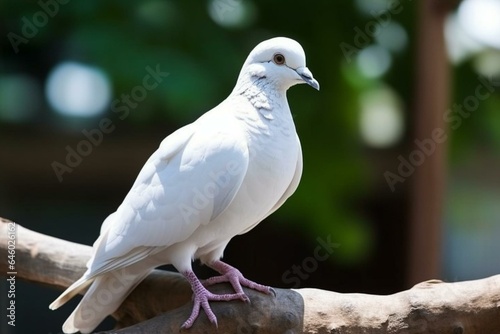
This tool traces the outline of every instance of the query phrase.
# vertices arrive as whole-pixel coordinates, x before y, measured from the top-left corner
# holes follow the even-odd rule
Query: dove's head
[[[253,49],[246,60],[242,68],[238,82],[242,83],[254,79],[258,79],[267,80],[277,86],[277,88],[285,90],[294,85],[302,83],[306,83],[319,91],[319,83],[313,77],[312,73],[306,66],[306,58],[305,53],[301,45],[293,39],[282,37],[277,37],[262,42]]]

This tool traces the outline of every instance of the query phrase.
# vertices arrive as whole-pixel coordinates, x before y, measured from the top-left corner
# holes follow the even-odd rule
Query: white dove
[[[90,333],[107,316],[114,312],[134,288],[157,266],[171,264],[186,277],[192,288],[194,304],[191,315],[181,327],[188,328],[192,326],[202,307],[211,322],[217,325],[217,320],[209,305],[209,301],[249,300],[241,288],[245,286],[266,293],[273,293],[273,289],[248,280],[236,269],[221,261],[225,247],[233,237],[247,232],[280,207],[296,191],[302,172],[302,155],[300,143],[286,97],[286,90],[295,84],[306,83],[319,91],[319,84],[306,66],[306,56],[300,44],[290,38],[276,37],[262,42],[253,49],[244,63],[233,91],[224,101],[191,124],[184,126],[167,137],[144,165],[131,189],[118,209],[103,221],[100,235],[93,247],[93,255],[87,264],[88,270],[50,305],[51,310],[58,308],[84,289],[88,290],[79,304],[63,325],[63,333]],[[195,258],[221,274],[201,283],[192,270],[191,264]],[[211,293],[204,287],[219,282],[230,282],[236,293],[219,295]]]

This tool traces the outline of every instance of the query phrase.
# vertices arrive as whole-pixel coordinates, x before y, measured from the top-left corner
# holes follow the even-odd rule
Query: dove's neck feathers
[[[249,64],[251,65],[244,66],[239,76],[235,87],[231,94],[232,95],[243,96],[267,119],[274,119],[277,110],[289,110],[286,95],[286,89],[276,80],[274,80],[266,75],[264,66],[257,64]]]

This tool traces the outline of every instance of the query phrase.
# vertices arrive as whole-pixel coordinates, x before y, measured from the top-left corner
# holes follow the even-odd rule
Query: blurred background
[[[247,54],[262,40],[277,36],[293,37],[305,47],[308,66],[322,86],[319,93],[305,86],[293,87],[287,94],[303,148],[304,172],[298,191],[281,209],[249,233],[234,238],[225,251],[225,261],[239,268],[249,279],[277,287],[313,287],[342,292],[389,294],[408,288],[419,281],[435,278],[452,281],[480,278],[499,273],[500,225],[500,0],[429,1],[377,0],[294,2],[251,0],[214,0],[80,1],[58,0],[22,1],[4,0],[0,4],[0,215],[28,228],[57,237],[90,245],[97,238],[102,220],[119,206],[146,160],[164,137],[214,107],[230,93]],[[16,292],[17,320],[15,329],[2,320],[1,333],[60,333],[62,324],[78,300],[53,313],[47,306],[61,291],[18,280]],[[7,287],[2,281],[1,308],[5,311]],[[208,270],[197,268],[201,278],[211,274]],[[100,328],[113,326],[111,321]]]

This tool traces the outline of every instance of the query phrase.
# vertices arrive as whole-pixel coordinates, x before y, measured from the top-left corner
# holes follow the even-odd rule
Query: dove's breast
[[[300,143],[298,139],[292,118],[286,101],[267,113],[266,109],[263,113],[253,108],[238,113],[238,117],[241,122],[241,128],[246,134],[249,156],[248,168],[242,184],[235,197],[228,207],[217,219],[206,226],[211,232],[216,231],[217,239],[209,244],[214,245],[218,242],[226,242],[236,235],[246,232],[257,224],[268,215],[285,193],[295,175],[300,152]],[[212,248],[207,245],[207,249]]]
[[[258,216],[259,220],[265,217],[269,211],[283,195],[290,184],[294,176],[300,151],[298,139],[292,119],[288,110],[286,115],[272,115],[274,119],[267,119],[261,116],[256,122],[259,123],[262,128],[260,132],[254,130],[252,125],[250,125],[249,134],[249,165],[246,178],[244,183],[245,189],[242,189],[250,203],[255,203],[255,207],[261,209],[254,213]]]

